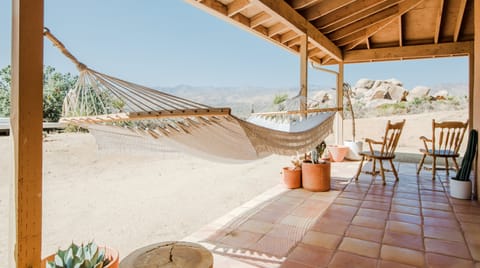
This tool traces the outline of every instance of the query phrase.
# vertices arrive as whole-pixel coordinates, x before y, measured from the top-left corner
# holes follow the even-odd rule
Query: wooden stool
[[[201,245],[189,242],[175,241],[169,241],[150,245],[136,250],[123,259],[120,264],[120,268],[146,268],[150,267],[167,268],[173,267],[194,268],[213,268],[213,254]]]

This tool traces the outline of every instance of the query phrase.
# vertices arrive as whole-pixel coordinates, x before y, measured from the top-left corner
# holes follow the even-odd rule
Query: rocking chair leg
[[[372,175],[375,175],[376,171],[376,159],[374,158],[372,158]]]
[[[355,176],[355,180],[358,181],[358,178],[361,172],[365,158],[365,156],[362,156],[362,159],[356,174]]]
[[[445,161],[446,173],[448,179],[449,172],[449,168],[448,157],[445,157]]]
[[[392,171],[394,174],[396,181],[397,181],[399,180],[397,171],[396,170],[392,159],[389,159],[390,165],[391,165]]]
[[[423,154],[423,155],[419,163],[419,165],[417,170],[417,174],[418,176],[423,166],[425,158],[426,158],[426,154]]]
[[[433,156],[432,163],[432,180],[435,180],[436,168],[436,158],[437,157]]]
[[[459,168],[459,166],[458,165],[455,157],[452,157],[452,160],[455,166],[456,171],[458,172]]]
[[[380,167],[380,171],[383,183],[383,185],[386,185],[385,176],[384,172],[383,161],[381,160],[379,160]]]

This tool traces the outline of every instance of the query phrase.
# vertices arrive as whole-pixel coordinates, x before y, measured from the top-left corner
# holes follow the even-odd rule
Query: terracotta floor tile
[[[468,243],[472,244],[476,244],[480,245],[480,233],[476,232],[467,232],[465,235],[465,237]]]
[[[420,201],[416,200],[401,198],[394,197],[392,201],[392,206],[393,204],[396,205],[408,206],[410,207],[419,208],[420,206]]]
[[[472,232],[470,233],[480,232],[480,224],[466,222],[462,222],[464,223],[461,223],[461,227],[464,231],[465,232]]]
[[[262,208],[262,211],[266,211],[277,212],[275,213],[281,212],[282,214],[286,214],[290,212],[299,205],[297,204],[285,203],[281,203],[276,201]]]
[[[469,251],[465,243],[463,242],[458,242],[448,241],[435,239],[425,238],[425,250],[429,252],[439,253],[440,254],[454,256],[466,259],[471,259]]]
[[[416,207],[404,206],[405,205],[392,204],[391,209],[392,212],[396,212],[400,213],[416,215],[420,215],[420,209]]]
[[[475,223],[479,224],[480,222],[480,215],[476,215],[460,213],[456,213],[457,217],[460,222],[464,222]]]
[[[262,234],[254,233],[246,231],[236,231],[236,230],[227,234],[221,241],[221,243],[231,246],[239,248],[248,248],[252,245],[256,243],[263,235]]]
[[[391,212],[389,216],[390,221],[391,220],[405,222],[417,224],[423,224],[422,217],[414,215],[401,213],[395,212]]]
[[[323,217],[327,217],[332,218],[339,220],[350,221],[356,213],[358,208],[354,207],[345,205],[335,205],[335,204],[330,206],[324,214]]]
[[[365,193],[351,192],[344,192],[340,194],[339,197],[346,198],[361,200],[363,200]]]
[[[455,212],[460,213],[471,214],[480,215],[480,207],[475,206],[471,206],[455,205],[455,203],[453,207],[455,211]],[[470,202],[469,200],[468,202]]]
[[[345,237],[338,248],[340,250],[368,257],[374,258],[378,258],[380,250],[380,244],[378,243],[357,239],[346,237]]]
[[[347,205],[352,206],[359,207],[362,201],[357,199],[344,198],[338,197],[334,202],[334,204]]]
[[[311,230],[316,231],[333,234],[339,235],[343,235],[348,227],[350,223],[349,221],[343,221],[327,218],[321,217],[311,228]]]
[[[427,253],[426,256],[427,263],[428,267],[436,268],[436,267],[440,268],[441,267],[450,267],[467,268],[471,268],[475,267],[473,261],[447,256],[431,253]]]
[[[468,247],[472,256],[475,261],[480,262],[480,245],[478,244],[470,244],[469,242]]]
[[[332,260],[328,266],[330,268],[349,268],[353,267],[358,268],[367,268],[376,267],[377,261],[378,260],[374,259],[344,252],[339,251],[334,255]]]
[[[418,200],[416,201],[420,200],[418,193],[395,193],[394,198],[408,199],[411,200]]]
[[[457,229],[435,226],[423,226],[424,237],[431,238],[446,240],[460,242],[464,242],[464,238],[461,232]]]
[[[306,217],[302,217],[298,216],[288,215],[280,222],[281,224],[290,225],[302,228],[309,228],[310,226],[313,222],[311,222],[311,218]]]
[[[368,201],[372,201],[386,203],[391,203],[391,197],[385,196],[371,195],[367,195],[364,200]]]
[[[415,235],[420,235],[422,234],[422,230],[421,226],[416,224],[389,220],[387,223],[386,230],[402,233],[414,234]]]
[[[387,197],[392,197],[393,195],[393,190],[391,189],[370,189],[367,194],[368,195],[375,195]],[[383,182],[382,184],[380,179],[379,184],[383,186]],[[387,184],[389,181],[390,180],[387,180]]]
[[[285,193],[285,196],[293,197],[297,197],[305,199],[309,197],[313,194],[313,192],[306,190],[302,188],[300,188],[296,189],[290,190]]]
[[[302,244],[299,244],[289,255],[286,260],[300,263],[306,265],[310,265],[314,267],[326,267],[328,264],[333,254],[333,251],[325,248],[315,247]]]
[[[288,240],[300,241],[306,232],[305,228],[296,227],[296,226],[280,224],[277,224],[273,226],[273,228],[266,235],[274,237],[283,238],[290,239]]]
[[[363,201],[361,205],[361,208],[365,208],[379,210],[384,210],[388,211],[390,208],[390,203],[387,203],[374,201],[365,200],[367,201]]]
[[[380,260],[378,265],[377,268],[416,268],[416,266],[413,266],[396,262],[388,261],[384,260]]]
[[[457,221],[453,219],[431,218],[433,217],[423,217],[423,222],[425,226],[437,226],[441,227],[454,228],[459,229],[460,227]]]
[[[385,225],[385,220],[381,219],[373,218],[365,216],[355,216],[353,220],[352,219],[352,224],[355,225],[380,229],[384,229]]]
[[[256,251],[260,254],[264,253],[275,256],[280,258],[288,255],[289,251],[296,245],[296,241],[290,240],[288,239],[269,236],[268,235],[263,237],[256,243],[249,247],[251,249]]]
[[[423,195],[422,197],[422,201],[428,201],[438,203],[442,203],[447,204],[448,202],[448,198],[445,196],[439,196]]]
[[[381,249],[381,259],[415,266],[419,267],[423,267],[425,262],[424,259],[424,253],[414,250],[396,247],[387,245],[383,245]]]
[[[439,210],[435,210],[431,209],[423,208],[422,211],[423,216],[436,218],[440,218],[453,219],[455,216],[452,212]]]
[[[302,243],[314,246],[326,248],[331,249],[335,249],[341,240],[342,236],[313,231],[308,231],[305,235],[302,240]]]
[[[452,210],[450,205],[448,204],[443,203],[439,203],[428,201],[423,201],[423,199],[422,198],[421,204],[422,208],[435,209],[439,210],[450,211]]]
[[[275,204],[285,204],[294,205],[298,205],[304,202],[305,198],[298,197],[292,196],[287,196],[285,195],[275,200]]]
[[[354,238],[381,243],[380,242],[382,241],[384,231],[382,230],[384,229],[378,229],[359,226],[353,225],[351,225],[348,229],[344,236]]]
[[[306,207],[302,207],[300,206],[296,208],[289,214],[291,215],[303,217],[314,218],[320,216],[326,209],[326,205],[324,209],[320,209],[316,208],[315,209]]]
[[[284,217],[288,215],[286,212],[271,210],[261,210],[252,216],[251,219],[267,222],[271,223],[275,223],[280,221],[283,220]]]
[[[382,219],[384,220],[388,218],[388,211],[372,209],[364,208],[360,208],[358,211],[357,215],[360,216],[370,217],[378,219]]]
[[[238,227],[238,231],[239,230],[251,231],[249,232],[264,234],[268,232],[273,228],[273,225],[274,224],[256,220],[248,220]]]
[[[279,267],[282,268],[313,268],[314,266],[307,265],[300,263],[292,261],[287,260]],[[224,266],[220,266],[218,267],[222,267]]]
[[[407,248],[417,250],[424,250],[423,240],[421,236],[413,234],[401,233],[386,230],[383,239],[383,244],[405,248]]]
[[[323,210],[327,208],[330,204],[330,202],[323,201],[321,200],[311,199],[307,199],[302,203],[298,206],[304,208],[309,208],[315,210]]]

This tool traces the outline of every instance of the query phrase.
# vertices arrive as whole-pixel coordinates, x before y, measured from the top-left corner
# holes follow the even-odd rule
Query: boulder
[[[449,94],[447,90],[441,90],[439,91],[438,91],[434,94],[432,95],[436,98],[441,97],[443,97],[444,99],[449,96]]]
[[[423,98],[429,96],[430,90],[430,88],[425,86],[416,86],[416,87],[409,91],[408,95],[406,97],[407,101],[412,101],[416,98]]]
[[[373,86],[375,81],[373,80],[363,78],[363,79],[358,80],[355,85],[355,88],[360,88],[369,89]]]
[[[388,79],[383,82],[385,82],[389,84],[401,87],[403,87],[403,83],[400,81],[394,78],[390,78],[392,79]]]
[[[392,99],[398,101],[402,101],[402,99],[404,96],[406,91],[407,90],[402,87],[397,85],[393,85],[389,87],[388,90],[387,90],[391,98]]]
[[[371,95],[369,99],[371,100],[384,99],[385,99],[385,95],[389,92],[386,89],[382,88],[377,88],[373,90]]]

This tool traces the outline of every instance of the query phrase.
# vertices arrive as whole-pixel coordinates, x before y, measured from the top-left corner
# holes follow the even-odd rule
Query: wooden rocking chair
[[[372,172],[366,172],[375,175],[378,173],[380,173],[382,177],[383,184],[386,185],[385,176],[385,171],[391,171],[384,169],[383,162],[384,160],[388,160],[389,162],[396,180],[398,181],[398,176],[397,172],[393,163],[393,159],[395,158],[395,151],[405,123],[405,120],[397,123],[393,123],[389,120],[386,127],[385,134],[382,140],[378,141],[373,140],[368,138],[364,140],[369,144],[369,151],[365,151],[361,153],[362,159],[355,178],[357,180],[362,170],[365,159],[372,159],[373,165]],[[380,172],[376,171],[376,163],[377,159],[380,165]],[[378,150],[374,150],[375,145],[381,149]]]
[[[432,179],[435,180],[436,170],[436,159],[440,157],[445,159],[446,174],[449,175],[449,169],[448,158],[451,158],[455,166],[457,172],[459,168],[456,159],[459,155],[458,151],[459,151],[468,123],[459,121],[454,121],[436,122],[433,118],[432,123],[432,138],[430,139],[423,136],[420,137],[424,144],[424,148],[420,149],[420,151],[423,155],[419,163],[417,171],[417,175],[419,174],[423,166],[426,156],[432,157]]]

